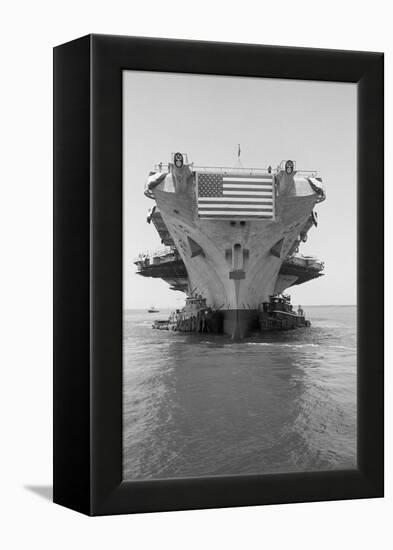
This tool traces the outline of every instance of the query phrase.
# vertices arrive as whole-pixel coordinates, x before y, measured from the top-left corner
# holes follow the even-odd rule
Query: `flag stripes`
[[[250,201],[246,198],[233,197],[229,197],[225,196],[227,197],[220,197],[212,198],[214,197],[205,198],[203,197],[199,198],[199,202],[203,203],[216,202],[239,202],[237,203],[244,202],[249,203]],[[261,204],[271,204],[273,199],[268,197],[264,197],[258,198],[260,197],[256,196],[257,200],[253,201],[256,203]]]
[[[244,212],[240,215],[236,212],[228,212],[224,214],[220,212],[209,212],[211,213],[206,213],[200,218],[207,219],[230,219],[230,220],[234,218],[239,217],[244,220],[245,219],[262,219],[260,218],[268,219],[272,219],[271,213],[261,213],[255,214],[255,212],[244,213]]]

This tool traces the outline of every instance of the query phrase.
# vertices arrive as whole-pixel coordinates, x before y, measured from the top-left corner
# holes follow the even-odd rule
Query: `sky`
[[[168,163],[172,152],[181,151],[197,166],[236,166],[239,143],[241,146],[241,162],[244,167],[277,166],[282,160],[293,159],[298,169],[316,170],[323,181],[327,199],[317,206],[319,227],[310,229],[307,242],[301,245],[300,254],[315,256],[325,263],[325,276],[288,290],[294,304],[311,305],[337,305],[356,304],[357,220],[356,184],[357,84],[342,83],[135,71],[123,71],[123,300],[125,309],[145,309],[152,304],[161,309],[179,307],[184,302],[184,294],[170,290],[168,284],[161,280],[141,277],[135,273],[134,258],[141,252],[156,250],[162,246],[154,225],[145,223],[148,211],[155,203],[144,196],[143,191],[150,170],[159,162]]]

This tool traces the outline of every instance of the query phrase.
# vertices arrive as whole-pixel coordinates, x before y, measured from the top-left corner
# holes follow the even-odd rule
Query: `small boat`
[[[169,319],[167,320],[155,320],[152,326],[153,329],[164,330],[170,330],[170,323]]]
[[[170,330],[174,331],[177,330],[177,325],[176,312],[172,312],[167,320],[154,320],[152,327],[153,329],[164,330]]]
[[[156,308],[154,307],[156,306],[151,306],[148,310],[149,313],[157,313],[160,311]]]

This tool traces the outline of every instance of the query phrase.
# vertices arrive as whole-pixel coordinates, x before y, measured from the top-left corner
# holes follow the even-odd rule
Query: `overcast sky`
[[[144,184],[153,165],[161,161],[167,163],[173,151],[188,153],[189,160],[200,166],[235,166],[237,161],[237,143],[241,144],[241,160],[244,167],[276,166],[283,159],[295,159],[298,169],[317,170],[324,183],[327,199],[317,207],[319,226],[308,231],[308,242],[301,246],[300,253],[314,255],[325,262],[325,277],[289,289],[294,304],[356,304],[356,128],[357,94],[356,84],[200,75],[131,71],[123,71],[124,128],[124,304],[126,308],[145,308],[153,304],[161,308],[180,306],[185,295],[171,291],[164,281],[136,276],[133,260],[139,252],[161,248],[160,239],[153,225],[146,224],[147,212],[155,203],[143,195]]]

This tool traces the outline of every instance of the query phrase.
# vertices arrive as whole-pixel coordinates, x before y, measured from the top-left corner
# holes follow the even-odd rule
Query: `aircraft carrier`
[[[226,333],[235,338],[247,336],[253,330],[277,325],[270,315],[267,323],[266,310],[275,311],[281,302],[285,306],[279,317],[282,328],[295,328],[287,320],[296,318],[284,294],[285,290],[323,275],[324,264],[312,257],[298,255],[301,243],[306,241],[308,231],[318,223],[314,207],[326,198],[322,182],[315,171],[298,171],[293,160],[282,161],[276,168],[252,168],[198,167],[189,162],[186,153],[173,153],[167,166],[160,163],[150,172],[144,193],[155,202],[148,215],[147,222],[155,226],[164,248],[155,252],[141,253],[135,261],[140,276],[161,278],[169,284],[171,289],[184,292],[187,297],[186,304],[193,304],[193,316],[198,315],[195,304],[206,313],[203,327],[209,325],[205,318],[209,311],[211,331]],[[186,314],[183,310],[181,317],[183,324]]]

